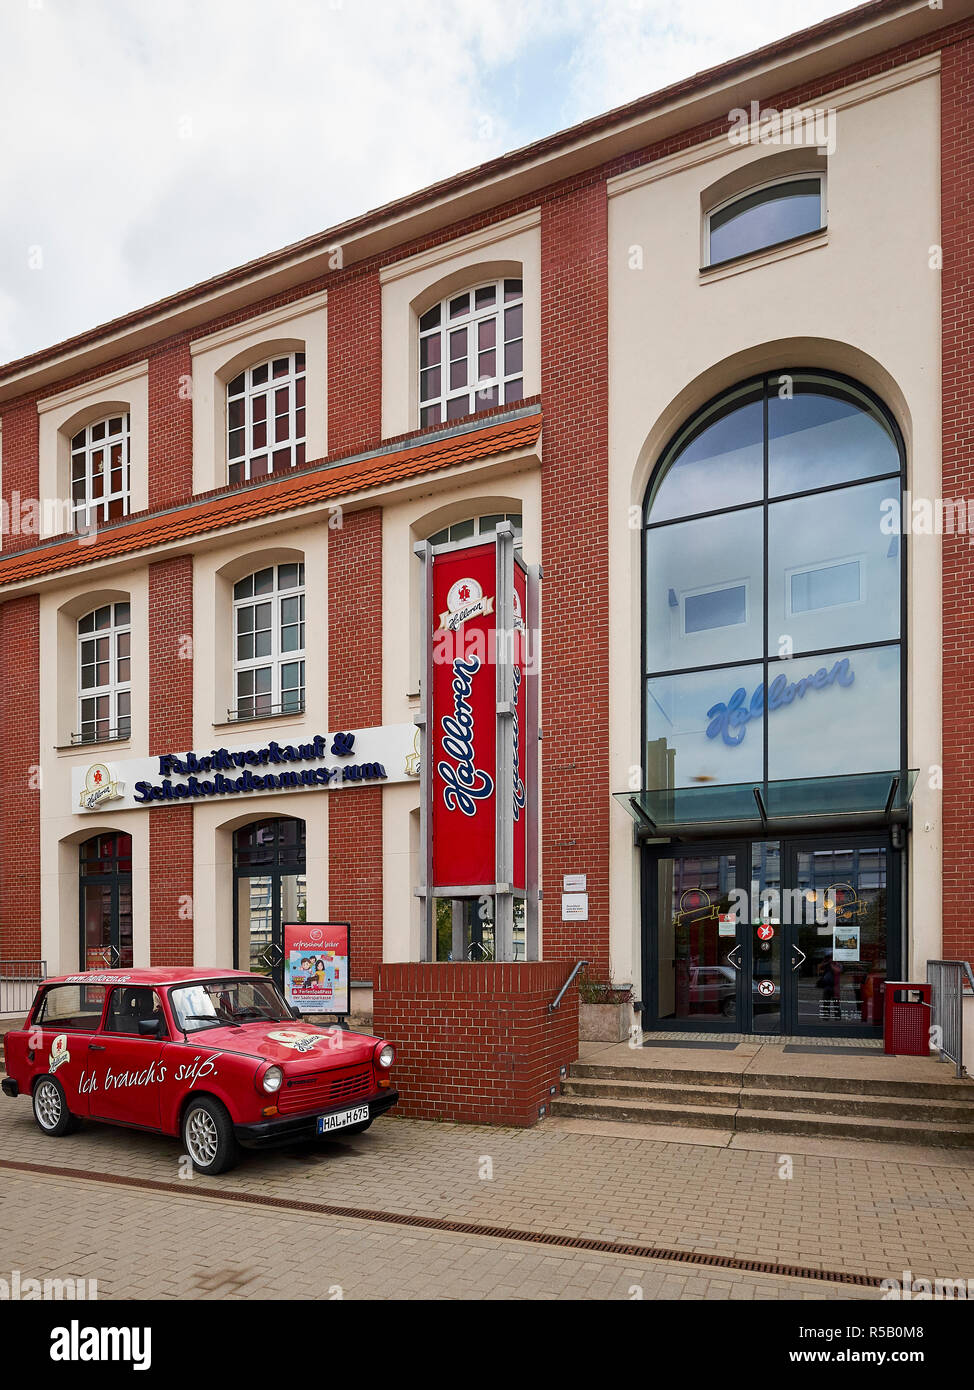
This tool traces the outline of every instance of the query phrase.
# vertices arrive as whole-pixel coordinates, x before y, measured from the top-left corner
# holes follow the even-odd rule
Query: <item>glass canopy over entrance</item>
[[[902,770],[736,784],[614,793],[615,797],[635,819],[641,838],[676,837],[687,834],[760,834],[777,827],[805,831],[864,823],[889,825],[905,822],[918,770]]]

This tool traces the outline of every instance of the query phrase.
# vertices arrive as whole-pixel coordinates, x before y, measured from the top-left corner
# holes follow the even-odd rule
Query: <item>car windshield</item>
[[[292,1019],[292,1015],[272,981],[246,978],[197,982],[173,988],[169,993],[174,1019],[184,1034],[219,1026],[236,1026],[255,1021],[279,1022]]]

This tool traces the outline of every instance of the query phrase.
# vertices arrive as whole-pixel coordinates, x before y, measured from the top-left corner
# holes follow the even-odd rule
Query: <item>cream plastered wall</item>
[[[139,512],[148,508],[148,363],[143,361],[104,377],[38,401],[39,429],[39,499],[42,504],[42,535],[51,536],[70,530],[68,505],[71,497],[70,468],[70,439],[76,432],[86,425],[108,416],[126,413],[130,416],[129,462],[130,466],[130,512]]]
[[[481,282],[504,276],[524,279],[524,397],[540,393],[541,369],[540,346],[540,212],[535,209],[400,261],[382,271],[382,436],[390,439],[419,427],[418,386],[418,318],[440,299]]]
[[[148,756],[147,692],[148,688],[148,586],[146,570],[132,570],[95,583],[76,581],[42,593],[39,604],[40,678],[39,682],[41,946],[50,973],[79,967],[79,871],[78,844],[99,832],[123,831],[133,836],[133,931],[135,964],[146,965],[149,960],[148,865],[147,813],[135,811],[112,813],[110,804],[90,815],[73,814],[71,770],[94,763]],[[70,734],[77,729],[77,619],[96,605],[127,599],[131,604],[132,632],[132,737],[125,741],[74,748],[70,744]]]
[[[274,740],[284,744],[308,741],[317,733],[328,733],[327,635],[328,629],[327,559],[328,516],[316,520],[282,524],[274,535],[216,541],[194,555],[194,748],[201,751],[217,746]],[[233,704],[232,588],[235,581],[263,567],[297,561],[305,564],[305,714],[294,718],[275,717],[238,724],[227,722],[227,707]],[[215,803],[197,805],[194,812],[194,939],[197,964],[230,964],[233,944],[232,832],[236,827],[267,816],[291,815],[306,820],[308,920],[328,917],[328,792],[294,793],[285,796],[251,797],[243,809]]]
[[[227,484],[227,431],[226,386],[239,372],[273,356],[295,351],[306,352],[306,461],[322,459],[327,452],[327,295],[323,292],[252,318],[192,342],[193,452],[193,488],[199,494]]]
[[[716,181],[752,162],[757,165],[775,146],[735,147],[721,139],[626,174],[609,183],[610,389],[610,759],[611,790],[625,790],[640,759],[640,510],[648,478],[663,447],[677,426],[719,391],[754,373],[789,366],[830,367],[858,378],[882,396],[898,418],[907,446],[909,486],[917,496],[940,497],[940,275],[929,267],[930,248],[939,244],[939,79],[937,55],[815,103],[836,108],[836,145],[828,160],[828,232],[806,244],[700,275],[701,193]],[[914,798],[914,828],[910,840],[911,970],[924,979],[923,962],[940,951],[941,794],[930,786],[928,773],[941,759],[940,543],[936,537],[911,538],[907,547],[909,607],[908,639],[909,763],[922,770]],[[642,992],[638,868],[630,818],[616,805],[610,814],[611,974]]]
[[[541,492],[539,463],[533,457],[438,482],[426,494],[403,501],[389,501],[383,516],[383,723],[412,722],[419,710],[420,563],[414,554],[413,545],[446,526],[476,515],[520,511],[522,515],[522,555],[528,565],[541,561]],[[383,791],[383,936],[385,960],[418,960],[420,956],[420,909],[413,892],[418,881],[418,785],[401,784]]]

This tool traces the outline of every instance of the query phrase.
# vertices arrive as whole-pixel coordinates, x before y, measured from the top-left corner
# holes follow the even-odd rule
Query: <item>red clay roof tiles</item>
[[[81,546],[74,537],[0,557],[0,586],[90,564],[111,557],[132,553],[188,537],[347,496],[358,491],[534,445],[539,437],[542,419],[540,409],[526,415],[459,434],[324,468],[314,468],[149,516],[144,516],[100,530],[96,540]]]

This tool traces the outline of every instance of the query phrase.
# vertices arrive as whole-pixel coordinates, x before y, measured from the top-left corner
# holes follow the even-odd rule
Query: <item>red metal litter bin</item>
[[[884,1011],[884,1049],[887,1054],[927,1056],[930,1050],[929,1033],[931,1022],[931,996],[932,986],[928,983],[894,982],[886,980]]]

